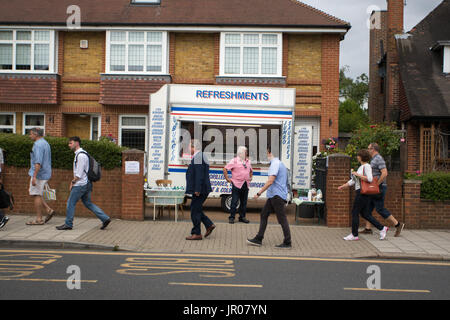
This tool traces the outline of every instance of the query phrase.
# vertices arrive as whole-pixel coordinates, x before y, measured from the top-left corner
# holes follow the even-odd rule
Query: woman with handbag
[[[379,223],[372,215],[368,214],[368,207],[371,195],[377,194],[377,186],[376,179],[373,178],[372,169],[369,163],[371,158],[369,152],[366,150],[360,150],[357,154],[357,160],[361,165],[356,172],[352,170],[352,179],[342,186],[338,187],[339,190],[355,185],[355,192],[356,190],[355,198],[352,210],[352,233],[343,239],[347,241],[352,241],[359,240],[358,236],[359,222],[359,215],[361,215],[379,230],[380,230],[380,240],[384,240],[386,236],[388,229]]]

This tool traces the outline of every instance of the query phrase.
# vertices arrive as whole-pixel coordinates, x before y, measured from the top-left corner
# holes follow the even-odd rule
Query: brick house
[[[321,139],[338,135],[339,57],[340,42],[350,28],[350,24],[295,0],[258,0],[239,1],[235,0],[96,0],[54,0],[42,2],[26,0],[0,2],[0,128],[2,132],[26,133],[29,128],[41,125],[47,135],[61,136],[79,135],[82,139],[97,139],[101,136],[111,136],[124,146],[145,149],[148,129],[149,95],[168,83],[274,87],[297,88],[296,119],[299,123],[313,124],[315,132],[314,146],[318,150]]]
[[[404,34],[404,0],[387,0],[387,11],[372,12],[372,28],[370,32],[369,116],[372,122],[396,122],[399,128],[405,131],[406,144],[401,147],[402,171],[411,172],[428,172],[434,170],[450,170],[450,37],[450,0],[445,0],[409,32]]]

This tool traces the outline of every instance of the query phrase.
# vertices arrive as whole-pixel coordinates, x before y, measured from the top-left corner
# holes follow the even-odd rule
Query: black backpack
[[[89,160],[89,168],[87,174],[88,180],[92,182],[96,182],[100,180],[101,178],[101,165],[91,156],[87,153],[87,152],[83,151],[79,153],[78,153],[77,157],[80,153],[83,153],[87,155]],[[75,160],[75,165],[77,162],[77,158]]]
[[[11,210],[13,210],[14,206],[14,199],[11,193],[10,193],[5,190],[4,189],[4,185],[2,184],[0,184],[0,209],[3,209],[8,208]]]

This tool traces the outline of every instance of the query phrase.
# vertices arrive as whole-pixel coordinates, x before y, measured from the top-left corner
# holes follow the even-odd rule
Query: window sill
[[[100,74],[101,78],[101,80],[139,80],[156,81],[171,82],[172,78],[170,74],[139,74],[117,73],[102,73],[104,74]]]
[[[6,72],[3,70],[0,71],[0,77],[7,77],[20,78],[33,76],[38,77],[51,78],[55,78],[60,75],[56,74],[58,73],[50,72],[15,72],[17,71],[11,72]]]
[[[274,76],[224,76],[220,75],[222,76],[216,76],[216,81],[218,84],[235,83],[239,83],[264,84],[271,84],[286,85],[286,77]]]

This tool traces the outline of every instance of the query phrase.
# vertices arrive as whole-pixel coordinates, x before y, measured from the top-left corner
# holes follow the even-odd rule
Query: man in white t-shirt
[[[111,221],[108,215],[105,214],[102,209],[101,209],[91,202],[92,183],[88,178],[87,174],[89,170],[89,155],[81,147],[81,139],[77,136],[69,138],[69,148],[76,153],[75,154],[73,169],[74,177],[69,187],[70,191],[70,195],[68,200],[66,214],[66,219],[63,225],[56,227],[59,230],[72,230],[76,203],[81,199],[86,208],[93,212],[103,223],[101,229],[105,229]]]

